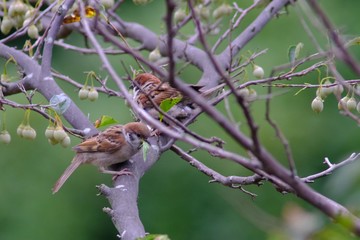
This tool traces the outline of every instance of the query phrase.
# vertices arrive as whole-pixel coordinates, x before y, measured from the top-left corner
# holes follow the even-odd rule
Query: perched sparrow
[[[193,106],[191,102],[184,98],[180,92],[176,89],[172,87],[166,82],[161,82],[161,80],[152,74],[148,73],[143,73],[136,76],[133,83],[134,89],[134,98],[138,105],[150,114],[153,118],[159,118],[159,113],[153,104],[160,106],[161,102],[166,99],[173,98],[183,98],[180,102],[171,108],[167,113],[171,116],[177,119],[183,119],[189,117],[192,111]]]
[[[55,184],[52,190],[54,194],[59,190],[72,173],[82,164],[92,164],[99,167],[100,171],[106,173],[120,175],[130,173],[126,171],[112,171],[105,169],[114,164],[124,162],[131,158],[141,148],[143,140],[145,140],[150,136],[150,132],[147,126],[141,123],[136,122],[132,122],[125,125],[118,125],[112,126],[97,135],[86,140],[73,148],[75,150],[76,154],[70,165]]]

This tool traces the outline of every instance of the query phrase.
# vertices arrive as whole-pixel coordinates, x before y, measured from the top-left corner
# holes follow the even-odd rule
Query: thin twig
[[[302,178],[300,179],[303,181],[307,183],[313,183],[316,179],[332,174],[333,171],[348,164],[352,163],[357,160],[359,159],[360,153],[352,153],[348,158],[344,160],[339,163],[335,164],[336,163],[331,163],[329,159],[327,158],[325,158],[324,162],[328,167],[327,169],[321,172]]]

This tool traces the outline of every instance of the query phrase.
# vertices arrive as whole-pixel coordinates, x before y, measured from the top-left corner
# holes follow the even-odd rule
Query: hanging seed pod
[[[264,78],[264,72],[263,68],[257,65],[254,65],[253,75],[257,78],[260,79]]]
[[[21,137],[23,137],[23,131],[25,127],[25,126],[22,122],[18,127],[16,133],[17,131],[17,135]]]
[[[183,21],[186,17],[186,14],[184,10],[183,9],[179,9],[175,11],[174,15],[174,19],[175,23],[179,23]]]
[[[14,26],[13,23],[13,21],[6,16],[4,16],[2,22],[1,21],[1,26],[0,28],[1,32],[5,35],[9,34],[9,33]]]
[[[67,136],[60,142],[61,146],[65,148],[70,146],[71,142],[71,140],[69,136]]]
[[[105,7],[103,8],[108,9],[114,6],[115,1],[113,0],[100,0],[100,3]]]
[[[151,62],[155,62],[159,60],[162,57],[158,48],[155,48],[154,50],[149,53],[149,59]]]
[[[323,100],[318,96],[312,101],[311,106],[312,110],[317,113],[318,113],[322,112],[324,107]]]
[[[98,95],[99,95],[96,89],[92,87],[89,92],[88,97],[88,98],[90,101],[94,101],[98,99]]]
[[[63,128],[59,126],[57,126],[54,131],[54,132],[53,136],[56,141],[61,142],[67,135]]]
[[[11,136],[7,130],[4,130],[0,132],[0,142],[5,144],[9,144],[11,141]]]
[[[352,97],[346,102],[346,106],[349,111],[351,111],[355,109],[356,109],[357,103],[355,98],[353,97]]]
[[[53,126],[48,126],[45,131],[45,134],[46,138],[50,139],[54,138],[54,133],[55,127]]]
[[[24,139],[34,140],[36,137],[36,133],[35,129],[34,129],[29,125],[25,125],[25,126],[22,132],[22,135]]]
[[[349,99],[349,98],[350,97],[346,96],[341,99],[340,100],[338,104],[338,109],[340,110],[344,110],[344,107],[347,107],[347,103]]]
[[[34,25],[30,25],[27,30],[27,33],[29,37],[33,39],[37,39],[39,36],[39,32],[36,26]]]
[[[87,87],[84,87],[80,89],[78,95],[78,96],[80,100],[84,100],[88,98],[89,93],[89,89],[88,91]]]

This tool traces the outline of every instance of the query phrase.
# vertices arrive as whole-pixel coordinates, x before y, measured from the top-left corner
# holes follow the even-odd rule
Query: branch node
[[[114,210],[112,210],[112,209],[108,207],[104,207],[102,210],[112,218],[114,217]]]
[[[108,197],[109,196],[111,192],[111,188],[110,188],[104,184],[100,184],[102,185],[97,185],[96,187],[99,191],[100,192],[96,195],[98,196],[102,195],[106,197]]]
[[[329,158],[325,157],[324,162],[322,162],[326,164],[330,167],[329,168],[333,167],[333,165],[330,161]]]

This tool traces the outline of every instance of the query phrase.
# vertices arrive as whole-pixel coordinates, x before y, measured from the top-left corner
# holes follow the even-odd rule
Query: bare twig
[[[316,179],[332,174],[333,171],[348,164],[352,163],[357,160],[359,159],[360,153],[352,153],[348,158],[344,160],[339,163],[335,164],[336,163],[331,163],[329,159],[327,158],[324,159],[324,165],[325,163],[328,167],[327,169],[321,172],[302,178],[301,178],[304,182],[309,183],[313,183]]]

